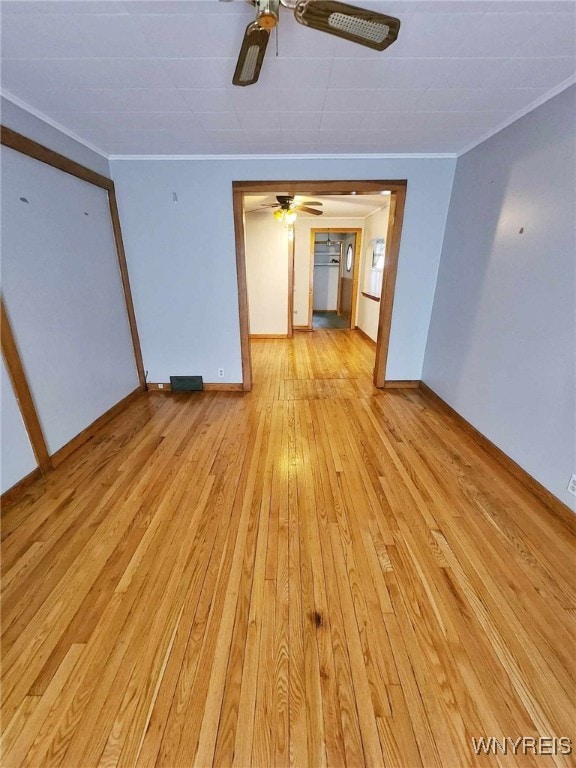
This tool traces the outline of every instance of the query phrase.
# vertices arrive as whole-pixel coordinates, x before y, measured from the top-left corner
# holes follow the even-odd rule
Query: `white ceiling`
[[[298,202],[323,211],[323,217],[315,216],[302,211],[298,212],[298,217],[311,218],[315,219],[319,222],[318,226],[322,227],[323,218],[354,219],[363,219],[379,210],[385,209],[389,205],[390,192],[384,192],[380,194],[352,195],[306,195],[296,196]],[[265,207],[277,202],[276,195],[287,194],[281,190],[272,194],[244,195],[244,209],[249,212],[260,211],[271,214],[274,209]],[[313,205],[311,201],[323,203],[320,207]]]
[[[575,3],[570,0],[419,0],[352,0],[355,4],[398,16],[402,25],[397,42],[381,53],[299,25],[289,10],[282,8],[277,59],[271,38],[259,83],[245,88],[232,87],[231,80],[245,27],[254,17],[254,8],[243,0],[162,0],[94,1],[10,0],[2,3],[2,89],[109,155],[332,154],[459,153],[530,109],[574,78],[576,45]]]

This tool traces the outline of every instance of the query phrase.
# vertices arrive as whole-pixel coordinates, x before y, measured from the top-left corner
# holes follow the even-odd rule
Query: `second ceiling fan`
[[[277,209],[273,211],[274,218],[285,224],[292,225],[295,221],[299,212],[302,212],[317,216],[322,215],[323,211],[309,206],[317,206],[322,207],[322,202],[306,200],[300,196],[284,195],[278,195],[276,198],[276,203],[261,205],[263,209],[270,208]]]
[[[246,86],[257,83],[262,65],[271,30],[277,26],[279,20],[280,4],[293,10],[296,20],[302,25],[328,33],[379,51],[384,50],[397,39],[400,21],[396,18],[343,3],[336,0],[251,0],[257,9],[256,18],[246,29],[233,79],[233,85]]]
[[[323,203],[319,201],[306,200],[299,196],[283,195],[276,196],[277,203],[263,205],[262,208],[275,208],[282,212],[286,213],[299,211],[314,215],[322,215],[323,211],[310,207],[311,206],[322,207]]]

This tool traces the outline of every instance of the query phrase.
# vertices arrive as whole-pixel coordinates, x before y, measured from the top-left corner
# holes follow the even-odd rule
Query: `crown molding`
[[[492,129],[483,134],[459,151],[451,153],[408,153],[324,154],[192,154],[179,155],[133,154],[123,155],[108,154],[98,147],[9,92],[0,88],[0,96],[82,145],[109,161],[248,161],[271,160],[275,161],[312,160],[387,160],[410,159],[457,159],[489,139],[546,102],[576,83],[576,74],[561,83]]]
[[[45,123],[104,158],[109,161],[109,155],[95,145],[75,133],[61,124],[12,94],[4,89],[0,89],[0,96]]]
[[[576,83],[576,74],[561,83],[536,100],[501,123],[496,127],[490,130],[458,152],[456,156],[460,157],[489,139],[512,124]]]
[[[454,153],[409,153],[387,154],[311,154],[242,154],[204,155],[108,155],[109,161],[136,161],[141,160],[152,161],[200,161],[204,160],[215,161],[226,161],[235,160],[248,161],[271,160],[277,161],[288,160],[371,160],[423,159],[456,159],[458,155]]]

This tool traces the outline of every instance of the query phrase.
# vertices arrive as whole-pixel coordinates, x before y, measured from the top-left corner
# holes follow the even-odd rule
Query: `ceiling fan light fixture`
[[[293,225],[296,220],[297,216],[297,212],[289,207],[283,207],[273,212],[274,218],[282,223],[290,226]]]

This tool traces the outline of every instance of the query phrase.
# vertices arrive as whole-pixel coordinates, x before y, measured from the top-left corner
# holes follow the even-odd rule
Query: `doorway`
[[[309,329],[351,329],[355,327],[359,266],[359,257],[361,246],[362,230],[358,228],[336,227],[338,228],[312,228],[311,233],[311,257],[309,305]]]
[[[383,388],[386,380],[386,370],[397,268],[407,184],[406,180],[393,181],[233,181],[233,202],[238,289],[240,334],[243,380],[243,391],[252,390],[252,368],[249,336],[250,332],[247,289],[244,217],[244,197],[248,195],[276,193],[279,189],[285,194],[294,196],[301,194],[322,196],[339,195],[373,195],[379,193],[390,194],[390,211],[387,235],[387,256],[383,274],[374,371],[373,382],[376,387]],[[293,263],[290,267],[290,284],[293,288]]]

